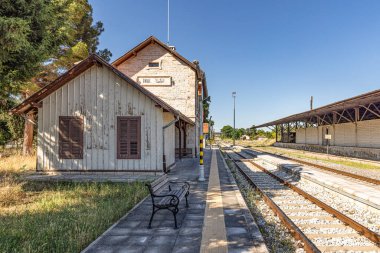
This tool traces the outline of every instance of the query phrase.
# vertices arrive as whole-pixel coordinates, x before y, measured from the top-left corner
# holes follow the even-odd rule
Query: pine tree
[[[98,22],[93,25],[92,8],[87,0],[34,0],[30,1],[22,0],[2,0],[0,6],[0,105],[0,115],[4,115],[5,110],[15,99],[21,100],[26,98],[39,88],[49,83],[76,63],[84,59],[91,53],[96,53],[99,42],[99,36],[104,30],[102,22]],[[27,155],[32,152],[33,134],[33,122],[35,118],[35,114],[27,114],[25,118],[23,153]],[[112,55],[108,49],[97,51],[104,59],[109,60]],[[5,140],[15,138],[12,134],[1,133]],[[12,121],[7,117],[2,117],[3,121]]]

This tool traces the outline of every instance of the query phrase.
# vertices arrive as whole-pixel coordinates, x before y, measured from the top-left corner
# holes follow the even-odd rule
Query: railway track
[[[369,183],[376,185],[380,185],[380,180],[372,178],[367,177],[360,175],[344,171],[336,169],[326,166],[306,161],[303,160],[277,154],[261,150],[262,149],[248,148],[250,150],[261,153],[266,154],[290,161],[316,168],[326,171],[352,178]]]
[[[227,156],[233,161],[241,175],[245,178],[248,183],[259,191],[262,195],[264,200],[291,232],[295,238],[302,241],[307,252],[380,252],[380,236],[374,232],[317,199],[302,190],[291,183],[280,178],[258,164],[253,160],[248,158],[246,154],[239,153],[231,150],[225,150]]]

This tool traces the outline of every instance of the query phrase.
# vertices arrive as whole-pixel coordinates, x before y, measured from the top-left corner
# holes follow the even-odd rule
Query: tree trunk
[[[33,112],[31,112],[27,114],[25,118],[24,136],[23,145],[23,156],[28,156],[33,154],[33,136],[34,124],[33,124],[35,116]]]

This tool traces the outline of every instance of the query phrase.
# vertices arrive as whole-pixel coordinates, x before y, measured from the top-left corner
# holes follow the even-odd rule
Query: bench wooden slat
[[[162,177],[155,181],[151,184],[151,188],[153,192],[154,193],[159,192],[163,186],[167,185],[169,180],[168,181],[168,177],[166,175]]]
[[[158,185],[162,183],[163,181],[167,181],[168,179],[167,175],[164,175],[160,177],[155,180],[150,184],[152,188],[153,188]]]

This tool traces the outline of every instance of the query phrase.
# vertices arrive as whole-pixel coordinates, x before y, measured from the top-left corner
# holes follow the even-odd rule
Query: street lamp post
[[[233,135],[233,146],[235,146],[235,136],[236,132],[235,127],[235,104],[236,92],[232,92],[232,96],[234,100],[234,104],[233,117],[233,130],[234,128]]]

